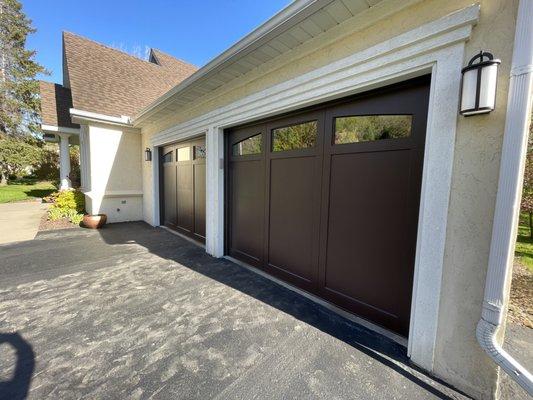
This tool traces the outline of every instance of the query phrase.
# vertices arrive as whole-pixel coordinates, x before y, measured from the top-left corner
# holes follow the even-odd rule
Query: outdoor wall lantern
[[[467,66],[462,69],[462,93],[460,110],[460,114],[467,116],[492,112],[495,107],[496,88],[498,67],[501,62],[499,59],[494,59],[493,55],[488,52],[481,51],[476,56],[472,57]]]
[[[145,151],[145,161],[149,162],[152,161],[152,153],[150,148],[146,148]]]

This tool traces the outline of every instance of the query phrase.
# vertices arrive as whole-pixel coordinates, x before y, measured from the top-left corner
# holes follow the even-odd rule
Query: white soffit
[[[227,50],[218,56],[140,112],[134,120],[134,125],[152,122],[178,110],[183,105],[191,102],[242,75],[319,35],[378,4],[382,0],[296,0]]]

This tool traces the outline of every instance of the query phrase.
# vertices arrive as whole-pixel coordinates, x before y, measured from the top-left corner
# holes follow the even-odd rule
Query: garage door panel
[[[192,165],[180,165],[177,169],[177,226],[181,229],[191,232],[193,227],[193,194]]]
[[[263,247],[264,193],[264,170],[262,161],[242,161],[234,163],[231,168],[231,172],[230,180],[232,189],[231,198],[231,206],[232,208],[231,219],[232,232],[230,246],[230,251],[244,255],[254,261],[257,262],[262,259]]]
[[[269,244],[268,249],[268,260],[269,264],[307,282],[316,281],[316,270],[317,264],[313,257],[315,244],[316,218],[318,211],[316,199],[316,183],[317,179],[316,162],[316,157],[271,159],[270,176]]]
[[[350,155],[332,155],[331,168],[325,278],[325,287],[352,299],[359,304],[366,304],[387,314],[398,316],[405,310],[399,309],[397,288],[404,284],[409,275],[411,260],[407,252],[410,247],[409,217],[410,151],[393,151],[374,153],[361,153]]]
[[[164,187],[164,220],[165,224],[169,224],[176,225],[176,169],[174,165],[164,166],[164,177],[163,181]]]
[[[193,164],[194,172],[194,234],[205,238],[205,230],[206,222],[205,218],[206,214],[206,168],[205,164]]]

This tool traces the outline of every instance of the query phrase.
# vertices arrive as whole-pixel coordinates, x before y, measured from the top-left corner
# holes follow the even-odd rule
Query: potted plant
[[[105,225],[107,218],[106,214],[103,214],[89,215],[88,214],[83,216],[83,225],[88,228],[93,229],[98,229]]]

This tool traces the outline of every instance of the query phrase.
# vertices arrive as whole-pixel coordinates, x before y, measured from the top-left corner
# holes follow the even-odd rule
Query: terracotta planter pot
[[[107,217],[105,214],[99,214],[97,215],[84,215],[83,220],[83,225],[88,228],[93,229],[98,229],[102,227],[106,223]]]

